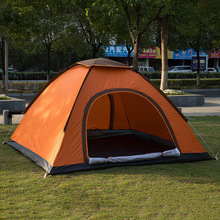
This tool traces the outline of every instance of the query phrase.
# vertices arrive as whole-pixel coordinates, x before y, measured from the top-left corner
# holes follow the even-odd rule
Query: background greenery
[[[220,88],[220,79],[201,79],[200,84],[199,86],[196,86],[196,79],[168,79],[168,87],[171,89],[211,89]],[[153,80],[152,78],[152,82],[156,84],[159,88],[160,83],[160,79],[157,79]]]
[[[46,80],[47,78],[47,73],[42,71],[43,72],[9,72],[8,77],[9,80]],[[195,78],[197,77],[196,73],[168,73],[168,78],[171,79],[190,79]],[[144,75],[148,78],[151,79],[160,79],[161,77],[161,73],[159,72],[154,72],[152,73],[141,73]],[[217,73],[201,73],[200,79],[201,78],[220,78],[220,73],[216,72]],[[51,72],[50,74],[50,78],[54,77],[57,73],[58,72]],[[0,72],[0,79],[2,75]]]
[[[164,164],[141,166],[131,166],[89,171],[85,171],[62,175],[48,176],[45,180],[43,177],[45,172],[34,163],[9,146],[0,144],[0,149],[0,215],[0,219],[114,219],[200,219],[204,220],[211,219],[215,220],[219,219],[220,207],[220,162],[215,160],[183,163]],[[191,122],[215,153],[220,151],[220,117],[211,116],[209,117],[192,117]],[[12,126],[0,126],[0,136],[2,141]]]
[[[201,79],[201,82],[199,86],[196,86],[196,79],[169,79],[168,81],[168,85],[170,89],[215,89],[219,89],[220,87],[220,78],[216,79],[212,79],[206,78],[208,79]],[[37,92],[48,82],[44,81],[29,82],[13,81],[15,82],[8,82],[9,92]],[[160,79],[151,79],[151,80],[155,85],[159,87],[160,85]],[[0,83],[0,90],[2,89],[2,85]]]
[[[133,1],[127,0],[65,0],[61,1],[47,0],[1,0],[0,11],[0,45],[1,55],[0,66],[2,69],[4,61],[3,57],[4,45],[4,41],[7,41],[9,46],[9,66],[13,65],[18,71],[28,71],[26,70],[38,71],[57,71],[79,60],[103,56],[103,47],[111,44],[124,45],[128,47],[137,47],[141,49],[151,46],[156,46],[161,47],[161,29],[166,28],[167,30],[166,34],[168,39],[167,45],[169,50],[180,50],[192,48],[196,51],[201,50],[207,51],[211,50],[216,51],[219,47],[219,14],[219,0],[159,0],[155,1],[149,0],[137,0]],[[134,51],[134,54],[139,53],[139,51]]]

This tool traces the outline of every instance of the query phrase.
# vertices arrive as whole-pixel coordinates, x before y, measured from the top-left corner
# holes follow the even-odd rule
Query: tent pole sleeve
[[[112,94],[108,94],[108,95],[110,102],[110,117],[109,126],[109,130],[113,130],[114,124],[115,109],[115,107],[114,98]]]

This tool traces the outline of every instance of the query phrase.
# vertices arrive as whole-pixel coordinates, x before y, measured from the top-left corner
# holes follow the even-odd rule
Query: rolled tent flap
[[[102,157],[98,158],[89,158],[89,164],[94,164],[107,163],[107,159],[105,158],[100,158]]]
[[[90,165],[94,164],[107,163],[117,163],[130,162],[148,160],[155,159],[163,156],[164,157],[179,157],[180,155],[180,151],[176,148],[174,149],[173,149],[162,152],[149,153],[145,154],[137,155],[112,157],[104,158],[98,157],[100,158],[89,158],[89,163]]]
[[[164,157],[179,157],[180,155],[180,151],[176,148],[174,149],[168,150],[163,152],[162,155]]]

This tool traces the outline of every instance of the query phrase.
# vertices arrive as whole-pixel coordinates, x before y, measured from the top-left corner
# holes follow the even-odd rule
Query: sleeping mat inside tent
[[[138,131],[132,130],[88,130],[87,133],[88,147],[88,151],[89,157],[101,157],[105,158],[119,156],[125,156],[138,155],[150,153],[161,152],[168,150],[174,149],[175,147],[174,143],[170,141]]]

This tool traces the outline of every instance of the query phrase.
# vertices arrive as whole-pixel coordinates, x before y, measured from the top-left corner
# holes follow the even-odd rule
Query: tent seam
[[[73,106],[71,110],[68,118],[66,123],[64,127],[64,132],[65,132],[69,121],[71,116],[76,103],[78,99],[79,95],[80,94],[84,84],[87,78],[93,67],[94,66],[91,66],[88,71],[85,78],[84,79],[82,84],[80,88],[74,103],[73,102]]]

